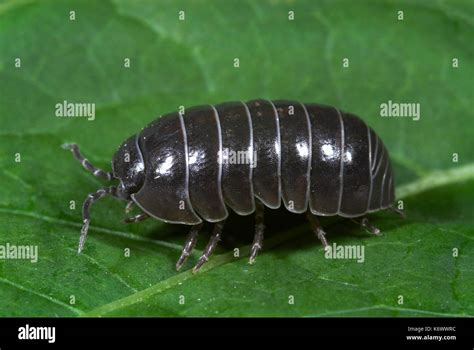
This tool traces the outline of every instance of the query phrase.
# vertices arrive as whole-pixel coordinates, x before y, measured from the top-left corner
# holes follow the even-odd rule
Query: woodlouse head
[[[121,182],[117,188],[117,196],[123,199],[130,200],[131,194],[138,192],[143,185],[145,174],[144,162],[138,145],[136,136],[134,135],[128,139],[122,144],[114,155],[112,162],[113,176]]]

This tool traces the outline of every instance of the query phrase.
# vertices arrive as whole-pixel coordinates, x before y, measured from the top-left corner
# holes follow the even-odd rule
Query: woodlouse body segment
[[[333,107],[322,106],[314,104],[308,104],[306,107],[309,115],[311,126],[312,150],[310,188],[310,196],[309,201],[311,212],[316,215],[338,215],[342,192],[341,180],[342,176],[342,164],[343,134],[343,128],[342,119],[338,110]]]
[[[348,113],[343,113],[342,115],[344,130],[344,145],[342,157],[342,168],[343,168],[341,180],[342,184],[342,196],[339,211],[339,215],[350,217],[357,217],[365,214],[367,210],[371,184],[370,165],[370,146],[368,137],[369,133],[367,126],[362,120]]]
[[[254,194],[257,199],[261,200],[264,205],[273,209],[279,208],[281,203],[281,186],[280,182],[281,176],[281,148],[280,131],[278,114],[272,102],[264,100],[254,100],[247,103],[248,108],[250,112],[252,123],[254,152],[257,164],[253,171],[253,184]]]
[[[191,204],[189,193],[189,158],[187,142],[187,136],[185,132],[183,118],[179,113],[173,113],[164,116],[153,122],[143,129],[139,135],[139,147],[145,163],[145,181],[143,186],[137,193],[131,194],[131,199],[145,212],[151,216],[170,223],[197,224],[203,220],[196,214]]]
[[[219,158],[222,153],[222,143],[221,128],[216,109],[212,106],[203,106],[187,109],[183,116],[185,131],[187,136],[189,177],[189,193],[192,207],[203,220],[210,222],[216,222],[221,221],[227,218],[228,214],[224,201],[221,188],[222,170],[222,163]]]
[[[222,169],[222,191],[225,203],[239,215],[247,215],[253,213],[255,208],[253,185],[253,179],[254,155],[252,120],[247,105],[242,102],[228,102],[216,106],[217,111],[221,127],[222,139],[222,151],[221,155]]]
[[[370,224],[365,215],[370,212],[386,209],[398,210],[390,207],[394,200],[394,176],[388,152],[378,135],[358,117],[329,106],[283,100],[271,101],[259,99],[246,102],[232,102],[188,108],[184,113],[171,113],[154,120],[139,133],[127,139],[114,155],[112,163],[113,172],[106,172],[95,167],[81,155],[76,145],[65,145],[84,166],[96,176],[120,180],[120,185],[107,187],[90,194],[83,205],[83,222],[79,251],[83,246],[89,226],[89,212],[91,204],[107,194],[128,201],[127,210],[135,203],[143,212],[124,220],[129,223],[144,220],[151,217],[167,222],[193,225],[176,268],[181,268],[195,245],[204,221],[215,223],[213,234],[194,270],[198,270],[210,257],[221,237],[229,208],[241,215],[256,213],[255,237],[251,249],[250,263],[254,261],[262,246],[264,229],[264,207],[279,208],[282,202],[287,210],[294,213],[306,213],[313,231],[323,244],[327,245],[326,235],[316,217],[336,215],[350,218],[375,235],[381,231]]]
[[[281,156],[281,194],[284,205],[288,211],[296,213],[303,213],[307,210],[308,204],[311,164],[311,127],[308,114],[304,105],[290,101],[275,101],[274,105],[277,111],[278,115],[280,130]]]

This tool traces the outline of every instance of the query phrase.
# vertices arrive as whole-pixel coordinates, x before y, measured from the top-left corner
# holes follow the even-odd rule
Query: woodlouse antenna
[[[79,148],[77,144],[69,144],[67,143],[62,145],[63,150],[64,149],[71,150],[74,156],[82,165],[85,169],[89,171],[95,176],[104,178],[110,181],[111,180],[113,179],[113,173],[111,172],[107,172],[103,170],[92,165],[80,152]]]
[[[114,186],[110,186],[112,187],[102,188],[88,195],[83,204],[83,225],[81,229],[81,234],[79,243],[78,252],[79,254],[83,249],[89,228],[90,218],[90,208],[93,203],[107,195],[117,196],[116,192],[117,188]]]

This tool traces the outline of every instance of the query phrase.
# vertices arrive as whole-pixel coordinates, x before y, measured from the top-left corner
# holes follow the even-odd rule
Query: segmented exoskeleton
[[[379,230],[368,223],[365,214],[388,208],[397,211],[390,206],[394,201],[394,178],[389,155],[381,139],[360,118],[332,107],[315,104],[304,104],[293,101],[271,101],[258,99],[248,102],[233,102],[189,108],[182,114],[176,112],[161,116],[124,142],[113,157],[111,173],[95,168],[81,155],[77,146],[73,144],[65,145],[85,167],[96,175],[110,180],[119,179],[119,185],[105,188],[89,195],[83,206],[83,226],[79,248],[82,251],[89,224],[89,208],[92,203],[107,194],[129,201],[127,209],[136,204],[143,212],[125,221],[136,222],[151,217],[165,222],[193,225],[176,268],[180,268],[190,254],[197,240],[198,233],[204,221],[215,223],[213,234],[194,270],[198,270],[209,257],[220,239],[229,208],[241,216],[256,212],[255,236],[251,251],[250,262],[254,261],[262,246],[264,226],[263,217],[264,206],[275,209],[283,205],[292,213],[306,213],[315,232],[323,244],[327,245],[325,234],[316,217],[337,215],[352,218],[373,233],[378,234]]]

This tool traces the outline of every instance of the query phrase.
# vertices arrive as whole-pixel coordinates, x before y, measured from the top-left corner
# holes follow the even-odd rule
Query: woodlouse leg
[[[95,192],[88,194],[88,195],[83,204],[83,225],[81,229],[81,233],[78,250],[78,254],[82,251],[86,239],[90,221],[90,206],[95,202],[103,197],[107,195],[111,195],[116,196],[116,192],[117,188],[114,186],[109,187],[100,189]]]
[[[125,208],[125,213],[129,213],[134,206],[135,206],[135,202],[131,200],[127,203],[127,204]]]
[[[201,268],[204,263],[208,261],[210,256],[216,248],[217,244],[220,240],[220,239],[225,222],[225,220],[219,222],[217,222],[214,227],[213,233],[203,253],[197,263],[194,267],[193,269],[193,273],[195,273]]]
[[[329,246],[328,242],[326,238],[326,234],[321,225],[317,217],[308,210],[306,213],[308,220],[309,221],[313,231],[323,245],[324,249],[325,248]]]
[[[198,235],[200,231],[204,224],[200,223],[201,224],[193,225],[187,238],[180,257],[179,258],[176,264],[176,270],[179,271],[191,253],[194,248],[197,241]]]
[[[78,145],[74,144],[64,144],[63,143],[62,148],[66,149],[71,150],[74,156],[82,165],[85,169],[91,172],[95,176],[104,178],[110,181],[113,177],[113,173],[111,172],[107,172],[98,168],[97,168],[90,163],[80,152]]]
[[[124,219],[124,223],[133,223],[145,220],[151,217],[146,213],[140,213],[134,216],[130,217]]]
[[[388,210],[395,213],[399,215],[404,219],[406,218],[406,216],[405,212],[395,207],[391,207],[393,206],[387,208],[387,210]]]
[[[370,224],[370,223],[367,217],[362,217],[364,218],[355,218],[351,220],[362,227],[368,232],[375,235],[380,235],[381,233],[380,229]]]
[[[251,252],[249,260],[249,263],[252,264],[255,262],[256,257],[258,253],[261,249],[263,245],[263,239],[265,226],[264,223],[264,205],[260,201],[256,201],[255,229],[255,233],[253,243],[251,248]]]

